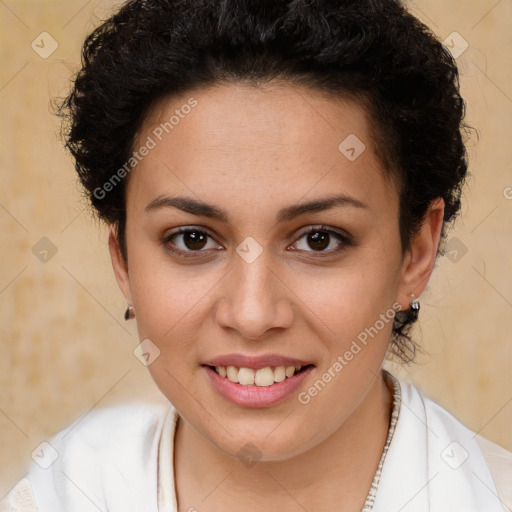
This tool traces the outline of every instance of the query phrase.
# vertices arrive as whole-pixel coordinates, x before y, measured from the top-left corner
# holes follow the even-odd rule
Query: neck
[[[283,461],[259,461],[254,465],[246,466],[241,461],[222,452],[181,419],[178,423],[175,442],[176,488],[180,512],[195,506],[199,511],[224,511],[236,503],[238,509],[247,511],[258,510],[297,510],[301,507],[319,512],[336,509],[343,502],[345,510],[361,510],[378,466],[386,440],[392,407],[392,394],[384,380],[381,372],[360,404],[334,434],[310,450]]]

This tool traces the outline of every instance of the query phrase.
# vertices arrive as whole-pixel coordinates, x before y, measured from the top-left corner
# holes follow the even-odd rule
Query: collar
[[[386,443],[362,512],[504,512],[492,477],[475,439],[476,435],[435,402],[421,395],[412,382],[399,380],[383,369],[385,381],[393,392],[393,407]],[[162,428],[158,452],[158,512],[178,512],[175,488],[174,459],[174,440],[179,414],[172,406]]]

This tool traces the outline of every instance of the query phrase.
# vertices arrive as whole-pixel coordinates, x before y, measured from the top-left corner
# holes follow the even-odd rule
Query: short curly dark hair
[[[79,178],[98,217],[116,226],[123,258],[128,259],[125,238],[125,181],[114,187],[106,194],[96,192],[132,157],[135,135],[149,109],[160,99],[201,86],[241,81],[255,85],[276,80],[283,80],[363,102],[369,110],[375,145],[384,167],[397,182],[400,196],[399,226],[403,252],[408,250],[432,200],[441,197],[445,202],[444,225],[454,219],[460,208],[460,196],[467,169],[464,116],[465,104],[459,93],[458,72],[454,59],[426,26],[408,12],[398,0],[130,0],[85,39],[82,55],[82,65],[70,94],[60,105],[59,113],[65,120],[66,145],[74,157]],[[404,360],[412,360],[416,346],[408,336],[414,317],[405,310],[395,317],[390,351]]]

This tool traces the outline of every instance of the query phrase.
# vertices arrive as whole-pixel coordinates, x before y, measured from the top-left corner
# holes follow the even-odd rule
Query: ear
[[[108,243],[114,272],[118,285],[129,304],[133,304],[131,294],[130,281],[127,264],[124,260],[119,244],[118,234],[116,225],[110,228]]]
[[[443,225],[444,207],[445,205],[443,199],[437,198],[431,202],[419,231],[412,240],[410,249],[405,255],[402,267],[402,273],[399,291],[398,302],[400,302],[404,310],[408,310],[413,297],[418,298],[424,290],[430,278],[434,266],[441,235]]]

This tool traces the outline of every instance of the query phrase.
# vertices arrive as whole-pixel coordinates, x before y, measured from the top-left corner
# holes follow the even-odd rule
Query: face
[[[397,307],[409,305],[411,292],[419,292],[436,247],[429,247],[430,261],[420,251],[402,256],[399,232],[398,190],[385,173],[374,149],[367,113],[356,101],[335,99],[294,85],[275,85],[258,88],[236,83],[187,93],[156,104],[139,131],[135,147],[140,156],[127,181],[127,269],[112,235],[111,250],[117,279],[128,301],[134,306],[140,339],[145,340],[154,361],[148,367],[157,385],[192,427],[224,452],[235,455],[248,440],[258,447],[267,461],[285,459],[317,445],[342,426],[362,402],[380,370],[392,331],[392,316]],[[425,259],[423,273],[410,269]]]

